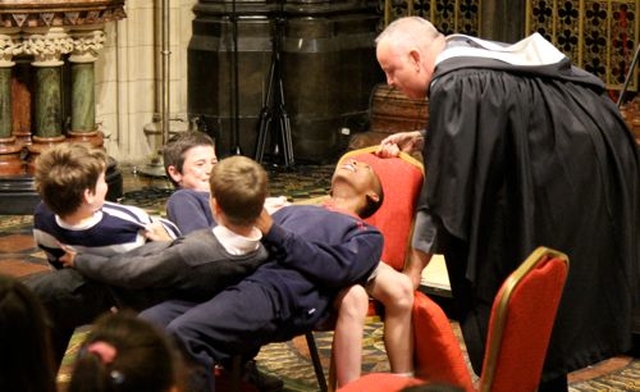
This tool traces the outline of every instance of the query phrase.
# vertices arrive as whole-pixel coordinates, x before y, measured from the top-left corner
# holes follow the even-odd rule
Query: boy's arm
[[[173,222],[167,219],[162,218],[158,217],[151,217],[151,223],[145,228],[153,233],[152,237],[157,234],[158,240],[170,241],[171,240],[176,239],[183,235],[179,227]],[[164,233],[160,233],[160,229],[164,229]]]
[[[312,277],[320,284],[332,287],[340,287],[364,281],[379,263],[383,241],[381,233],[373,227],[363,224],[361,228],[352,232],[339,244],[329,245],[324,243],[308,241],[295,233],[287,230],[274,223],[265,237],[266,242],[275,246],[279,251],[276,256],[279,262]],[[318,228],[321,229],[331,230],[331,228]]]
[[[180,269],[184,268],[181,262],[182,258],[178,247],[172,246],[170,242],[150,242],[131,251],[109,257],[86,254],[76,254],[73,266],[83,275],[91,279],[118,287],[133,289],[158,288],[169,287]]]
[[[187,192],[183,190],[175,193],[167,199],[166,209],[166,213],[169,220],[175,223],[182,233],[182,235],[186,235],[194,231],[205,228],[211,228],[213,220],[211,211],[208,203],[204,203],[195,192]]]

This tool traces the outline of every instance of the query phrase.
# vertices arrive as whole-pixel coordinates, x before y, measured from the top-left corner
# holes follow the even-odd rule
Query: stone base
[[[16,143],[16,137],[10,137],[8,138],[0,138],[0,176],[12,176],[24,174],[24,162],[21,157],[22,147],[20,144]]]
[[[40,197],[36,191],[33,176],[27,175],[22,175],[18,176],[0,176],[0,215],[29,215],[33,214],[35,208],[40,201]],[[117,162],[110,156],[106,172],[106,181],[108,185],[108,191],[106,196],[106,200],[116,202],[123,196],[123,177],[117,166]]]

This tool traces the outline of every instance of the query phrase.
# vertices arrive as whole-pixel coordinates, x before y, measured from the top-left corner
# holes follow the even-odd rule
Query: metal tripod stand
[[[282,37],[282,31],[284,22],[284,18],[280,14],[276,16],[274,23],[274,31],[272,41],[272,56],[269,75],[269,79],[266,94],[265,101],[260,113],[259,120],[259,132],[256,146],[255,159],[259,164],[263,162],[266,144],[268,135],[270,135],[275,146],[274,150],[276,157],[281,151],[283,158],[284,167],[290,167],[294,165],[294,159],[290,120],[285,107],[285,99],[282,76],[282,70],[280,54],[280,44]],[[274,127],[278,127],[279,133],[275,132]]]

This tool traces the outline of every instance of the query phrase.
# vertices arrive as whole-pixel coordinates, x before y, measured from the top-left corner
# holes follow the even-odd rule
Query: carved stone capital
[[[74,47],[71,56],[69,57],[69,61],[77,63],[84,63],[93,62],[97,60],[99,52],[104,46],[106,39],[106,35],[103,30],[94,30],[92,31],[73,31],[71,35],[73,39]]]
[[[48,27],[71,26],[89,25],[120,20],[126,17],[123,0],[18,0],[4,1],[0,0],[0,28],[11,27],[29,28],[34,27]]]
[[[20,29],[13,29],[16,31],[13,31],[5,28],[0,34],[0,68],[7,67],[12,67],[15,63],[12,61],[13,57],[22,53],[23,48],[21,44],[21,37],[17,33]]]
[[[49,29],[25,29],[26,35],[23,44],[25,54],[33,55],[36,58],[32,65],[37,66],[59,66],[63,64],[61,57],[64,54],[70,53],[74,48],[73,40],[63,28],[51,28]]]

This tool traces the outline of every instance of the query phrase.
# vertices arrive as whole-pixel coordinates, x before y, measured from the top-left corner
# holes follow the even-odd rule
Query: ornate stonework
[[[12,61],[13,57],[18,55],[22,52],[23,48],[20,41],[16,35],[2,34],[0,31],[0,67],[10,67],[14,65],[14,62]],[[16,29],[7,29],[11,31],[9,32],[15,33]]]
[[[98,57],[98,53],[104,46],[106,39],[106,35],[103,30],[93,30],[91,31],[74,31],[72,35],[74,46],[73,51],[69,59],[72,62],[79,63],[94,62]]]
[[[0,9],[0,28],[19,27],[17,28],[40,27],[77,26],[86,25],[101,24],[122,19],[126,17],[124,9],[124,0],[49,0],[45,1],[39,0],[13,0],[9,2],[5,2]]]
[[[63,28],[53,27],[42,31],[42,33],[35,31],[30,31],[30,33],[23,42],[23,50],[25,54],[32,55],[36,59],[31,64],[35,66],[55,66],[62,65],[61,55],[69,53],[73,50],[74,46],[73,40]]]

